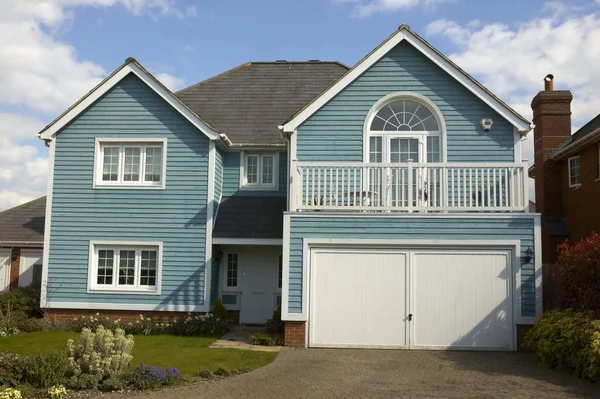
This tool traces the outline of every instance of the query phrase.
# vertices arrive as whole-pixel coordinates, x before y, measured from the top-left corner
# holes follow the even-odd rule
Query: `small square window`
[[[240,186],[245,189],[270,190],[276,190],[278,187],[278,154],[274,153],[269,154],[245,154],[243,160],[243,169],[240,175]]]
[[[576,156],[568,159],[569,177],[569,187],[575,188],[581,186],[581,163],[580,156]]]

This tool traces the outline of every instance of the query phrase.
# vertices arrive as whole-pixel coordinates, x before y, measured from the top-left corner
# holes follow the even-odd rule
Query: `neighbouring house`
[[[43,254],[46,196],[16,207],[0,212],[0,293],[20,287],[27,287],[33,283],[41,284],[42,274],[42,254]]]
[[[600,212],[597,207],[600,202],[600,114],[573,134],[571,127],[571,103],[573,96],[569,90],[554,90],[554,75],[549,75],[544,79],[545,83],[544,91],[537,94],[531,104],[534,114],[535,164],[529,170],[529,175],[535,179],[537,211],[542,214],[542,259],[544,264],[553,264],[557,257],[557,245],[568,239],[578,241],[589,236],[592,231],[600,231]]]
[[[350,70],[339,62],[250,62],[173,94],[132,58],[38,134],[50,148],[50,176],[46,220],[42,301],[49,317],[66,319],[76,315],[99,312],[112,317],[135,318],[141,313],[166,318],[192,312],[208,312],[217,297],[246,324],[264,324],[280,304],[287,346],[515,350],[518,336],[542,314],[540,216],[529,212],[526,164],[522,161],[521,142],[530,129],[530,122],[517,113],[404,24]]]

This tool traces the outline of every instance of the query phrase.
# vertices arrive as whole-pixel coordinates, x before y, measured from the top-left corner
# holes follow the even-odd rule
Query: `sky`
[[[44,195],[47,189],[48,151],[36,134],[129,57],[133,56],[170,89],[177,90],[249,61],[296,60],[335,60],[352,66],[393,32],[405,23],[531,121],[531,98],[543,88],[542,78],[549,73],[555,74],[555,89],[570,89],[573,93],[573,129],[580,127],[600,112],[600,28],[600,0],[571,0],[555,1],[521,0],[118,0],[0,0],[0,168],[0,211]],[[524,159],[532,159],[532,131],[525,143]]]

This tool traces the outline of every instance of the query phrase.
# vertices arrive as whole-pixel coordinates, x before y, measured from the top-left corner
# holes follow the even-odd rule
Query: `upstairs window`
[[[568,159],[569,177],[569,187],[576,188],[581,186],[581,165],[580,156],[576,156]]]
[[[89,277],[90,275],[89,287],[91,291],[142,292],[158,293],[161,264],[161,243],[156,243],[135,245],[131,244],[107,243],[92,243],[91,248]]]
[[[243,189],[278,190],[278,154],[274,153],[242,153],[243,160],[240,175],[240,185]]]
[[[94,187],[121,188],[165,188],[166,157],[166,140],[143,142],[121,142],[104,140],[98,140],[94,181]]]

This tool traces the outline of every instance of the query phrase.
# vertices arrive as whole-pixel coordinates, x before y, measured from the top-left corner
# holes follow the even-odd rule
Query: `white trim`
[[[247,151],[240,151],[239,189],[246,191],[279,191],[279,152],[267,151],[259,151],[249,150]],[[246,156],[258,156],[257,175],[258,183],[254,183],[250,184],[246,183],[245,169],[246,167]],[[273,184],[262,184],[262,178],[263,156],[273,156]]]
[[[402,27],[385,41],[368,56],[361,61],[340,79],[288,122],[283,125],[284,132],[292,132],[312,115],[383,57],[398,44],[405,40],[412,45],[450,75],[521,131],[526,132],[530,131],[530,124],[514,111],[494,97],[490,93],[462,71],[455,66],[447,59],[406,28]]]
[[[364,120],[363,129],[363,163],[370,163],[370,137],[375,136],[382,137],[382,160],[386,159],[385,153],[389,153],[389,147],[386,151],[385,139],[393,136],[395,138],[416,136],[431,137],[440,137],[440,161],[446,163],[447,161],[447,129],[445,120],[439,107],[428,98],[420,94],[407,91],[402,91],[389,94],[379,100],[371,107]],[[439,131],[426,132],[428,131],[413,131],[398,132],[390,131],[370,131],[370,125],[377,112],[387,105],[398,100],[411,100],[421,104],[430,110],[438,123]],[[426,162],[427,153],[425,149],[423,156],[424,158],[418,162]],[[426,146],[426,138],[424,144]]]
[[[158,189],[162,190],[166,189],[167,169],[167,138],[141,138],[95,138],[95,145],[93,180],[92,185],[93,189]],[[135,183],[123,182],[120,179],[123,163],[121,155],[119,157],[119,181],[115,182],[103,182],[102,179],[103,158],[102,147],[107,144],[117,144],[121,147],[133,144],[143,147],[146,145],[151,147],[160,144],[162,149],[162,155],[161,178],[160,184],[150,183],[144,182],[145,159],[141,156],[140,163],[140,182]]]
[[[116,71],[102,83],[85,96],[69,110],[41,131],[38,135],[41,139],[48,140],[52,140],[60,130],[101,97],[130,73],[134,74],[143,81],[146,85],[152,89],[183,116],[206,135],[210,140],[220,140],[220,135],[210,127],[178,99],[173,93],[166,88],[134,62],[129,62]]]
[[[282,297],[281,300],[281,312],[282,320],[302,320],[295,318],[297,314],[293,313],[289,313],[289,279],[290,273],[289,269],[290,243],[290,215],[284,215],[283,222],[283,246],[282,250],[283,260],[283,278],[281,292]]]
[[[129,303],[106,303],[84,302],[47,302],[47,308],[56,309],[74,309],[97,310],[123,310],[146,311],[168,311],[191,312],[207,312],[209,308],[205,305],[173,305],[151,304]]]
[[[293,169],[294,164],[297,163],[297,133],[298,132],[294,131],[290,138],[290,146],[288,154],[288,196],[287,200],[288,210],[292,210],[295,204],[293,198],[295,198],[296,194],[294,191],[294,180],[295,172]]]
[[[214,207],[215,176],[216,154],[216,148],[214,140],[209,142],[208,173],[208,177],[207,200],[206,204],[207,210],[207,214],[205,236],[205,273],[204,296],[204,303],[210,302],[212,286],[211,282],[212,270],[212,252],[213,240],[212,233],[213,229]]]
[[[88,271],[87,294],[123,294],[146,295],[161,295],[162,272],[163,242],[122,241],[111,241],[89,240],[89,247]],[[157,252],[156,279],[155,289],[145,288],[120,288],[118,285],[118,274],[119,264],[114,264],[112,269],[118,272],[113,274],[113,287],[105,287],[99,286],[95,283],[97,272],[97,261],[96,257],[97,247],[113,247],[117,248],[122,247],[126,247],[137,250],[148,248],[156,248]],[[135,279],[139,279],[137,268],[134,275]]]
[[[383,218],[387,219],[392,218],[423,218],[430,219],[435,218],[470,219],[500,219],[523,218],[540,218],[540,213],[487,213],[483,212],[475,213],[414,213],[389,213],[383,214],[376,212],[360,212],[352,213],[330,212],[284,212],[284,216],[327,218],[333,217],[338,218],[360,218],[367,217]]]
[[[213,244],[226,245],[246,245],[279,246],[283,244],[283,239],[266,239],[244,238],[226,238],[214,237],[213,240]]]
[[[516,127],[515,126],[513,130],[514,132],[514,158],[513,162],[516,163],[521,163],[525,161],[523,161],[522,150],[522,140],[526,137],[521,135]]]
[[[568,177],[569,187],[572,188],[577,188],[581,187],[582,173],[581,155],[577,155],[575,156],[569,157],[567,161],[568,173]],[[575,159],[579,160],[579,178],[580,182],[578,183],[572,183],[571,170],[571,161],[577,160]]]
[[[543,270],[542,247],[541,218],[537,216],[534,220],[534,260],[536,295],[536,317],[529,321],[532,325],[542,315],[543,311]]]
[[[48,299],[48,276],[49,262],[50,240],[52,205],[53,184],[54,178],[55,150],[57,140],[55,139],[49,143],[48,171],[47,174],[48,178],[45,217],[43,252],[42,281],[40,299],[40,307],[43,309],[47,307]]]

